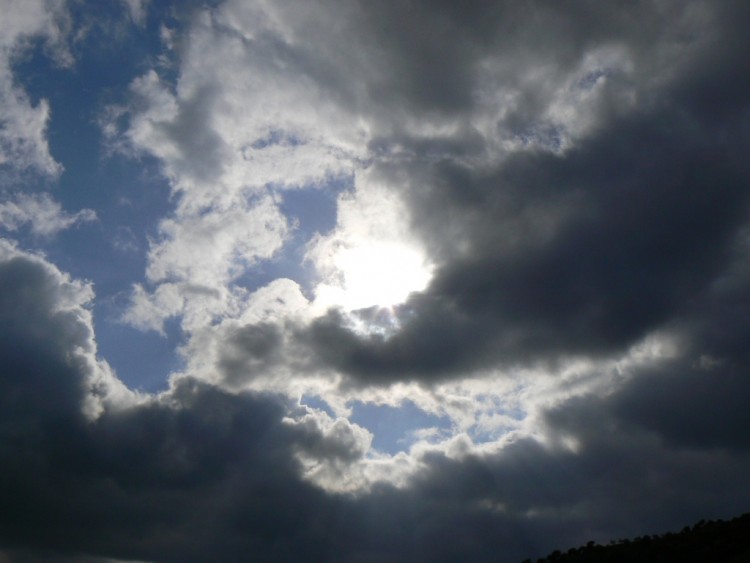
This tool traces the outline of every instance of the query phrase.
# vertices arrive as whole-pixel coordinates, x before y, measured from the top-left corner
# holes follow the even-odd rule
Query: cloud
[[[8,231],[15,231],[27,224],[33,234],[43,236],[50,236],[77,224],[83,222],[88,222],[96,220],[96,213],[90,209],[84,209],[73,214],[66,213],[62,209],[61,205],[46,194],[18,194],[14,201],[7,201],[0,204],[0,227]]]
[[[228,287],[233,279],[240,277],[248,266],[272,256],[283,244],[288,232],[287,220],[270,197],[262,197],[252,201],[238,201],[226,208],[214,208],[198,214],[183,213],[161,221],[159,228],[161,238],[150,243],[149,264],[146,273],[147,278],[156,289],[148,294],[141,284],[135,287],[130,308],[123,317],[134,326],[161,331],[166,318],[181,315],[185,329],[190,330],[211,323],[213,319],[232,314],[245,293],[244,289]]]
[[[128,320],[139,326],[158,328],[165,317],[182,315],[193,340],[182,349],[189,364],[211,381],[223,380],[232,387],[269,382],[320,379],[366,389],[415,382],[432,387],[471,376],[528,369],[557,373],[572,360],[612,361],[681,318],[700,314],[693,305],[730,268],[730,254],[746,221],[746,167],[741,156],[748,136],[742,115],[747,86],[741,78],[721,106],[702,85],[736,80],[736,45],[744,40],[729,8],[644,2],[625,10],[530,8],[477,4],[458,15],[449,5],[416,3],[406,9],[392,5],[318,3],[305,11],[284,2],[271,6],[228,2],[197,15],[186,35],[179,76],[173,88],[153,71],[134,81],[126,127],[120,131],[133,149],[158,156],[177,196],[175,215],[162,222],[162,240],[153,242],[147,272],[156,289],[137,288]],[[243,317],[248,297],[234,282],[257,263],[284,251],[284,225],[253,215],[254,241],[267,241],[246,260],[238,249],[246,237],[232,226],[242,222],[248,194],[307,187],[339,173],[352,173],[353,189],[338,198],[337,227],[309,242],[307,256],[321,280],[311,288],[313,313],[290,319],[282,306],[270,320]],[[428,266],[432,282],[384,317],[375,304],[353,299],[340,311],[319,312],[327,306],[341,305],[355,276],[340,266],[344,254],[361,248],[374,268],[373,239],[386,244],[396,240]],[[276,335],[260,348],[240,335]],[[671,25],[636,26],[634,18]],[[266,199],[269,218],[273,215],[273,194]]]
[[[588,100],[560,101],[558,91],[535,95],[536,81],[528,85],[517,76],[530,70],[514,60],[516,34],[506,37],[503,72],[515,77],[510,87],[522,88],[510,97],[531,98],[535,108],[527,117],[512,103],[494,120],[496,132],[484,136],[470,157],[446,144],[403,130],[398,138],[398,155],[375,160],[374,170],[406,203],[412,229],[436,266],[431,285],[401,308],[401,330],[389,337],[357,334],[346,317],[332,313],[312,324],[305,339],[325,362],[363,382],[387,384],[405,378],[427,381],[447,377],[462,377],[468,369],[620,353],[678,316],[693,314],[689,306],[728,268],[728,255],[747,222],[747,169],[742,156],[747,139],[745,112],[748,91],[742,79],[718,115],[695,85],[697,75],[722,84],[736,78],[736,65],[711,66],[722,57],[723,46],[704,54],[697,46],[711,44],[715,31],[707,25],[688,42],[668,35],[634,35],[625,14],[601,15],[596,29],[613,29],[609,36],[586,33],[572,14],[544,10],[526,32],[556,21],[563,24],[563,52],[555,58],[544,40],[525,54],[524,62],[552,65],[551,75],[563,77],[563,85],[585,80],[582,89],[601,88],[594,108]],[[487,119],[485,108],[468,102],[436,114],[478,123]],[[726,17],[697,5],[679,15],[680,25],[695,25]],[[551,144],[533,132],[544,124],[528,120],[559,114],[570,122],[549,125],[563,141]],[[464,82],[465,89],[480,92],[486,77],[479,73]],[[463,127],[454,142],[462,151],[473,145],[463,141]],[[677,62],[666,72],[661,58],[669,53]],[[579,117],[564,109],[570,102],[588,123],[581,127]],[[658,56],[647,59],[640,42],[645,41]],[[741,42],[739,30],[727,25],[727,34]],[[640,102],[636,105],[622,98],[624,90]],[[485,151],[500,144],[490,161]],[[394,144],[394,136],[379,141]]]
[[[403,329],[389,339],[359,337],[332,316],[315,323],[310,335],[322,354],[337,353],[340,368],[366,377],[367,371],[396,378],[466,369],[466,361],[513,363],[567,355],[612,353],[628,347],[677,315],[691,314],[688,307],[728,266],[727,257],[747,219],[746,170],[732,144],[705,143],[716,134],[696,128],[694,138],[682,133],[668,137],[652,130],[653,116],[645,116],[634,124],[624,123],[563,158],[546,154],[509,159],[498,174],[476,178],[469,170],[446,165],[456,177],[445,174],[412,208],[425,219],[420,225],[433,239],[441,236],[441,227],[462,214],[466,251],[439,266],[430,287],[405,305]],[[456,194],[476,191],[476,203],[450,202],[449,190]],[[553,225],[539,225],[551,213]],[[332,347],[331,339],[343,343]]]
[[[35,416],[49,417],[63,411],[78,412],[81,417],[95,418],[108,406],[114,408],[135,401],[135,396],[116,379],[108,365],[97,358],[91,311],[86,307],[94,296],[91,286],[71,279],[42,258],[21,251],[8,241],[0,239],[2,302],[0,309],[4,324],[9,330],[3,344],[3,365],[8,367],[2,384],[6,387],[8,417],[28,417],[33,422]],[[16,390],[16,384],[20,379],[23,385]],[[47,391],[35,393],[36,387]]]
[[[335,3],[320,3],[304,11],[283,2],[271,6],[228,2],[194,17],[182,54],[180,75],[172,88],[153,71],[134,81],[124,136],[132,149],[158,156],[177,196],[175,215],[162,222],[163,240],[153,243],[147,272],[157,289],[137,289],[129,317],[141,326],[160,327],[160,318],[184,314],[188,327],[204,345],[216,331],[216,364],[231,382],[257,380],[257,370],[317,377],[322,371],[363,387],[413,381],[430,385],[475,374],[520,368],[554,370],[573,359],[608,360],[622,355],[677,319],[699,314],[693,306],[730,265],[729,254],[746,222],[745,105],[748,84],[742,80],[718,102],[704,85],[737,79],[736,47],[745,40],[729,7],[642,2],[625,11],[475,5],[460,15],[447,5],[416,3],[408,8],[354,4],[342,12]],[[336,259],[361,239],[393,237],[422,252],[433,276],[430,284],[394,311],[388,329],[360,330],[379,314],[333,310],[311,321],[280,317],[243,330],[283,335],[268,341],[260,364],[252,346],[228,345],[243,328],[195,330],[202,323],[242,317],[244,294],[232,283],[255,264],[237,250],[246,232],[232,228],[238,221],[217,219],[259,191],[298,188],[342,172],[354,173],[353,191],[339,199],[336,228],[311,242],[308,255],[324,281],[312,290],[321,294],[347,278]],[[262,261],[284,250],[281,224],[254,217],[255,239],[268,241],[255,254]],[[304,173],[296,166],[318,149],[320,167]],[[633,18],[671,25],[636,26]],[[188,354],[205,348],[188,343]]]
[[[611,408],[623,419],[660,434],[667,443],[676,447],[689,447],[745,452],[750,444],[741,430],[746,423],[746,410],[742,407],[740,399],[746,391],[749,382],[745,374],[750,358],[742,342],[748,333],[747,315],[747,297],[750,287],[747,268],[747,242],[746,237],[736,246],[731,271],[712,286],[696,304],[697,314],[679,321],[682,353],[676,361],[668,364],[646,367],[641,375],[610,401]]]
[[[46,134],[50,111],[48,100],[43,99],[34,104],[22,87],[15,81],[12,66],[35,41],[44,41],[49,54],[61,65],[71,64],[72,58],[65,44],[66,24],[64,2],[36,0],[25,2],[4,0],[2,8],[5,15],[3,38],[0,42],[0,172],[2,176],[2,184],[14,183],[20,174],[31,172],[54,178],[62,172],[62,167],[50,154]]]
[[[370,558],[482,561],[491,556],[508,562],[570,544],[678,526],[701,517],[725,516],[740,510],[749,499],[740,492],[749,466],[743,443],[723,440],[724,426],[709,428],[718,441],[685,441],[629,405],[632,394],[659,399],[653,392],[652,360],[619,368],[628,377],[604,393],[574,394],[537,409],[539,437],[521,433],[505,444],[475,444],[465,433],[432,445],[423,443],[393,459],[366,459],[371,434],[344,419],[291,403],[281,395],[245,392],[234,393],[188,376],[174,378],[168,391],[158,396],[136,398],[124,389],[96,356],[91,318],[84,306],[92,297],[91,288],[71,279],[42,259],[4,244],[0,270],[2,325],[15,327],[0,348],[2,403],[0,422],[4,476],[0,497],[7,509],[0,518],[0,537],[5,545],[37,558],[52,551],[59,560],[80,555],[158,561],[232,560],[250,551],[260,560],[303,558],[349,561]],[[244,331],[240,347],[264,353],[275,334],[270,326],[265,332]],[[691,351],[661,358],[661,369],[680,373]],[[715,298],[728,300],[737,292],[721,292]],[[697,372],[717,364],[704,359]],[[740,415],[740,403],[726,419]],[[355,495],[333,492],[351,487]]]
[[[235,396],[185,378],[162,397],[136,401],[102,362],[97,360],[90,312],[82,307],[93,297],[90,287],[71,280],[46,262],[3,243],[0,276],[3,326],[14,328],[1,345],[3,404],[0,426],[4,480],[0,493],[7,508],[0,524],[3,545],[52,550],[62,555],[81,553],[151,560],[165,557],[198,560],[215,551],[225,523],[236,522],[235,538],[245,550],[255,546],[262,558],[300,552],[301,545],[277,546],[265,541],[262,521],[275,512],[279,515],[266,525],[270,535],[285,534],[283,521],[292,522],[304,496],[321,496],[297,478],[290,446],[296,440],[293,428],[282,423],[283,403],[272,397]],[[258,533],[243,541],[245,524],[259,526]],[[110,551],[125,537],[130,538],[131,546]],[[190,540],[194,527],[204,530],[197,541]],[[269,502],[259,503],[257,493],[264,490]],[[201,510],[186,509],[201,498]],[[210,513],[215,526],[204,527]],[[237,548],[229,548],[227,554],[215,553],[220,560]],[[96,536],[99,548],[89,543]],[[33,538],[46,537],[40,544]]]
[[[60,560],[82,557],[157,561],[306,560],[347,561],[516,561],[581,543],[676,529],[702,518],[728,517],[747,509],[748,410],[741,400],[748,392],[748,106],[750,83],[745,68],[747,8],[735,3],[637,2],[619,6],[468,2],[327,2],[222,2],[169,22],[177,72],[158,66],[134,78],[120,105],[109,106],[103,132],[121,155],[155,158],[171,189],[173,210],[158,223],[124,320],[139,328],[164,331],[164,319],[179,318],[185,337],[178,352],[185,363],[158,395],[131,392],[98,354],[92,317],[93,287],[61,272],[45,258],[0,241],[0,324],[8,332],[0,342],[0,544],[7,557]],[[444,428],[418,430],[407,448],[391,456],[373,449],[373,431],[352,421],[353,404],[400,406],[408,400],[421,412],[446,419]],[[8,129],[8,145],[20,164],[55,176],[43,135],[49,108],[31,103],[6,72],[7,92],[37,127]],[[289,190],[330,190],[337,179],[335,226],[302,241],[281,203]],[[64,213],[48,196],[21,196],[0,206],[5,228],[51,233],[90,216]],[[259,281],[261,267],[289,251],[294,238],[314,278]],[[5,61],[30,37],[58,37],[38,2],[28,20],[14,15]],[[361,285],[385,286],[412,268],[399,298],[382,298]],[[146,4],[129,2],[135,22]]]
[[[307,244],[305,260],[313,265],[320,280],[312,290],[315,296],[313,307],[318,314],[335,307],[353,310],[376,306],[386,307],[403,302],[410,293],[424,289],[431,277],[431,266],[419,243],[410,231],[406,218],[410,214],[398,196],[374,174],[364,170],[356,175],[353,190],[340,195],[337,202],[337,225],[331,232],[314,236]]]
[[[147,16],[149,0],[123,0],[123,3],[127,9],[132,20],[137,25],[142,26],[145,24]]]
[[[131,86],[132,95],[128,108],[112,108],[110,120],[103,126],[120,150],[158,157],[178,199],[175,214],[161,223],[161,239],[154,242],[149,256],[148,277],[156,283],[184,278],[191,284],[224,289],[258,260],[270,259],[281,249],[290,228],[279,208],[279,191],[316,186],[329,179],[349,173],[353,156],[346,142],[329,134],[317,115],[324,111],[295,80],[268,65],[263,53],[247,48],[236,36],[228,34],[208,11],[196,19],[188,40],[175,93],[153,70],[135,80]],[[190,294],[181,295],[189,303]],[[124,128],[118,126],[124,115]]]

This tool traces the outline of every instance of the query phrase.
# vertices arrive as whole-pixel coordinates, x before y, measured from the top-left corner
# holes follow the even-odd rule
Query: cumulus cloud
[[[157,283],[168,277],[188,278],[191,283],[223,288],[258,259],[268,259],[281,249],[290,227],[278,208],[282,198],[275,192],[302,187],[315,187],[326,180],[350,173],[353,154],[351,143],[319,126],[331,120],[320,119],[320,114],[334,112],[290,76],[275,68],[271,61],[273,45],[250,48],[236,35],[227,33],[220,13],[200,16],[188,36],[176,92],[172,92],[154,70],[133,81],[131,105],[124,109],[113,108],[105,129],[121,150],[153,155],[159,158],[178,198],[175,216],[161,223],[161,238],[153,243],[149,259],[148,278]],[[120,132],[117,123],[126,115],[126,128]]]
[[[314,409],[295,407],[280,396],[229,392],[184,376],[160,396],[136,400],[107,372],[92,386],[94,372],[104,367],[96,361],[90,319],[81,305],[91,298],[90,288],[66,277],[44,260],[4,244],[0,272],[3,324],[15,328],[0,348],[2,387],[3,483],[0,494],[6,509],[0,519],[0,537],[11,550],[37,558],[51,552],[61,561],[76,556],[165,561],[231,560],[250,551],[261,560],[300,558],[349,561],[370,558],[485,561],[490,556],[510,562],[560,545],[667,527],[700,517],[717,516],[741,509],[748,500],[741,492],[748,466],[746,454],[730,449],[720,456],[699,444],[662,444],[660,429],[633,422],[626,405],[631,383],[611,396],[572,397],[542,412],[548,441],[525,436],[501,448],[476,448],[466,436],[415,450],[413,463],[404,454],[389,463],[365,458],[371,434],[358,426]],[[332,492],[356,483],[369,473],[379,475],[380,486],[351,495]],[[93,395],[101,405],[94,417],[85,407]],[[387,482],[388,471],[404,475],[396,487]]]
[[[92,286],[71,279],[42,258],[19,250],[9,241],[0,238],[0,260],[2,267],[2,305],[0,309],[7,332],[3,346],[3,365],[8,367],[3,380],[10,424],[14,424],[13,417],[19,415],[32,421],[37,415],[50,416],[62,411],[78,412],[82,416],[97,418],[106,407],[116,409],[134,402],[137,398],[115,377],[107,363],[98,359],[91,312],[87,307],[94,297]],[[20,380],[22,387],[15,389]],[[23,414],[28,406],[29,414]]]

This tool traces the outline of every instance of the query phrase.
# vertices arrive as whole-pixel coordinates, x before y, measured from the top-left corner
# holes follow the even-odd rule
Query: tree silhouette
[[[660,536],[640,536],[631,540],[625,539],[613,540],[606,546],[590,541],[584,546],[569,549],[565,553],[557,549],[545,557],[537,559],[535,563],[599,563],[603,561],[610,563],[650,563],[676,561],[683,563],[750,563],[750,512],[729,521],[700,521],[693,526],[687,526],[678,533],[669,532]],[[521,563],[534,563],[533,559],[526,559]]]

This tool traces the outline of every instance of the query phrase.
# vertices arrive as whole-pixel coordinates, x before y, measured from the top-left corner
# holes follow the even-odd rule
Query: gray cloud
[[[744,69],[746,7],[734,2],[580,4],[471,2],[459,9],[451,2],[319,3],[303,10],[299,3],[275,3],[271,10],[287,39],[266,29],[255,40],[274,64],[283,62],[372,125],[370,171],[404,198],[414,229],[438,267],[430,287],[395,310],[402,324],[393,332],[365,336],[351,328],[344,313],[332,311],[307,325],[268,321],[220,326],[212,384],[183,373],[161,396],[134,397],[97,360],[88,290],[40,258],[3,245],[0,270],[0,559],[65,561],[101,558],[152,561],[515,561],[585,542],[676,529],[702,518],[728,517],[748,509],[748,437],[748,325],[747,212],[750,79]],[[352,494],[331,493],[305,479],[305,455],[341,476],[367,457],[368,434],[344,419],[333,420],[275,394],[228,391],[283,367],[301,377],[333,367],[353,386],[382,386],[415,380],[427,387],[483,369],[549,364],[577,355],[598,365],[662,330],[679,342],[673,355],[625,368],[617,384],[535,405],[536,436],[519,434],[500,447],[474,447],[465,436],[409,453],[420,467],[399,487],[382,482]],[[186,138],[192,127],[206,128],[215,91],[199,92],[165,133],[178,144],[180,165],[202,182],[222,167],[220,140],[211,130]],[[587,65],[587,56],[611,56],[615,62]],[[564,109],[567,95],[575,97],[572,119]],[[508,95],[507,102],[486,102],[493,93]]]
[[[267,371],[269,367],[275,366],[282,362],[283,358],[279,357],[284,344],[282,330],[273,323],[262,323],[255,325],[246,325],[232,332],[226,339],[220,352],[220,361],[219,368],[225,376],[226,382],[231,385],[243,382]]]
[[[175,561],[227,560],[249,551],[261,560],[288,559],[315,552],[312,532],[304,529],[314,524],[310,509],[325,496],[300,480],[291,450],[300,433],[280,422],[285,409],[278,398],[246,395],[236,396],[186,378],[160,401],[109,409],[92,421],[84,413],[88,377],[87,365],[73,361],[75,349],[88,344],[89,330],[73,309],[65,310],[65,299],[70,287],[40,262],[22,254],[0,265],[0,318],[4,327],[11,327],[0,343],[0,397],[3,478],[0,493],[5,510],[0,518],[0,540],[6,548],[35,548],[41,558],[46,551],[69,557],[77,553],[132,559]]]
[[[563,159],[550,155],[533,155],[508,164],[497,177],[475,180],[463,169],[464,183],[451,183],[456,192],[476,190],[478,201],[468,208],[435,198],[432,191],[418,208],[438,226],[444,217],[465,212],[464,227],[472,248],[468,256],[445,262],[429,289],[406,305],[409,314],[404,330],[388,339],[363,340],[330,316],[313,325],[311,339],[322,355],[346,371],[365,376],[370,371],[388,379],[408,375],[428,377],[434,372],[455,372],[472,360],[483,363],[526,361],[563,354],[596,354],[625,348],[678,315],[691,314],[691,303],[727,268],[729,254],[747,218],[746,166],[731,154],[736,147],[706,142],[702,133],[690,140],[655,134],[650,124],[642,122],[631,128],[609,132],[608,138],[596,138],[578,154]],[[539,217],[533,210],[539,198],[549,207],[557,199],[575,199],[576,205],[561,201],[561,223],[547,240],[535,242],[535,225],[521,225],[511,236],[523,236],[524,228],[531,231],[530,241],[519,240],[516,248],[504,249],[505,219],[512,225]],[[493,208],[493,200],[516,196],[521,200]],[[498,195],[498,186],[508,188]]]
[[[580,354],[598,356],[623,350],[675,318],[695,314],[693,304],[727,270],[733,247],[747,223],[747,103],[750,87],[736,62],[738,47],[746,40],[723,6],[709,17],[721,24],[727,42],[715,43],[671,74],[636,57],[632,76],[634,95],[644,100],[626,112],[611,109],[607,99],[617,95],[618,83],[603,92],[594,129],[563,151],[535,147],[508,153],[490,165],[478,166],[441,141],[440,150],[426,159],[424,141],[401,138],[407,157],[379,163],[380,171],[408,201],[415,231],[422,237],[439,266],[430,288],[403,306],[404,329],[389,338],[359,336],[333,314],[316,322],[302,339],[318,352],[322,360],[365,382],[389,382],[403,378],[424,380],[463,375],[467,369],[503,364],[529,363]],[[718,36],[711,27],[696,29],[684,44]],[[639,52],[637,31],[627,26],[631,34],[614,39]],[[670,38],[651,36],[645,31],[655,53],[671,45]],[[578,61],[599,39],[594,31],[576,55]],[[708,85],[733,83],[724,95]],[[469,80],[462,86],[471,92],[477,84]],[[592,23],[584,18],[581,30]],[[576,43],[564,42],[563,51]]]
[[[688,442],[672,435],[673,414],[651,384],[654,376],[641,373],[612,398],[580,397],[568,400],[546,413],[550,445],[526,437],[496,453],[450,456],[438,448],[422,455],[423,469],[401,490],[385,484],[355,497],[327,493],[302,480],[296,450],[347,464],[359,456],[351,427],[337,423],[327,434],[312,420],[292,426],[281,421],[289,411],[284,400],[271,395],[235,394],[185,377],[158,400],[104,411],[93,421],[81,410],[86,391],[85,365],[70,362],[71,351],[91,336],[72,310],[59,312],[68,290],[65,282],[39,261],[20,254],[0,267],[2,325],[14,327],[0,345],[0,425],[2,466],[0,540],[13,556],[55,561],[81,556],[158,561],[230,561],[250,555],[257,560],[361,561],[384,558],[395,561],[514,560],[578,542],[677,527],[700,517],[723,516],[741,510],[750,499],[741,493],[748,465],[744,441],[736,452],[722,425],[707,425],[719,441],[705,441],[697,431]],[[652,404],[662,405],[662,419],[653,424],[648,414]],[[557,437],[575,440],[574,450],[554,443]],[[631,399],[635,395],[653,400],[634,409]],[[736,423],[740,404],[726,420]],[[714,456],[714,446],[725,447],[725,455]],[[683,365],[679,360],[672,365],[676,374]]]

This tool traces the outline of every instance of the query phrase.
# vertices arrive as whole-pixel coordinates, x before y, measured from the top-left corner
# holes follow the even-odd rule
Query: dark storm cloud
[[[643,374],[613,400],[611,406],[624,418],[643,427],[659,432],[667,443],[686,446],[747,451],[750,447],[750,439],[747,434],[750,418],[745,399],[750,391],[750,382],[747,377],[748,363],[736,365],[730,360],[718,361],[716,365],[711,365],[711,359],[704,356],[702,364],[700,357],[691,362],[681,362]]]
[[[684,446],[746,451],[750,448],[750,439],[746,430],[750,420],[744,399],[750,392],[750,355],[747,344],[750,333],[750,277],[747,266],[747,239],[741,244],[731,273],[718,280],[695,307],[700,313],[683,320],[680,354],[675,361],[649,367],[610,400],[611,410],[621,418],[660,434],[667,443]]]
[[[598,44],[623,42],[635,55],[628,87],[643,102],[626,108],[617,97],[622,84],[610,81],[594,108],[597,126],[563,152],[529,149],[505,154],[493,167],[477,166],[443,141],[429,159],[423,141],[400,138],[406,157],[377,164],[379,170],[408,201],[415,230],[439,265],[430,287],[403,307],[404,327],[390,338],[357,335],[334,312],[316,322],[302,339],[325,362],[366,383],[458,376],[478,367],[545,361],[578,354],[597,356],[622,350],[675,318],[698,313],[691,308],[712,283],[724,274],[732,248],[747,223],[750,169],[745,156],[750,148],[750,83],[738,57],[750,48],[745,34],[729,4],[721,3],[708,10],[683,38],[659,37],[651,26],[632,26],[631,14],[582,16],[578,27],[561,25],[562,51],[573,48],[575,61]],[[705,46],[675,68],[661,67],[647,60],[678,44],[683,49],[700,42]],[[548,37],[531,50],[531,60],[542,65],[552,50]],[[534,127],[534,110],[527,116],[515,114],[516,129]],[[602,26],[615,35],[598,35]],[[497,124],[501,130],[509,126],[507,119]],[[604,18],[598,27],[591,18]],[[555,66],[564,76],[566,66]],[[511,33],[509,49],[515,49]]]
[[[748,285],[746,236],[749,79],[744,70],[746,6],[736,3],[470,3],[459,10],[453,3],[365,3],[348,11],[331,2],[319,13],[327,25],[308,28],[312,45],[331,28],[331,39],[304,68],[326,82],[335,96],[383,118],[381,175],[400,180],[416,229],[439,266],[432,285],[400,309],[403,327],[391,337],[358,335],[335,311],[290,335],[272,323],[236,328],[222,345],[218,368],[231,384],[239,384],[288,360],[285,347],[314,367],[333,365],[362,384],[461,376],[477,368],[554,359],[570,354],[601,356],[622,350],[659,327],[676,332],[682,345],[673,358],[637,368],[609,395],[573,397],[537,414],[545,424],[547,443],[521,437],[496,453],[450,456],[436,449],[421,458],[422,470],[403,489],[380,485],[355,497],[327,493],[302,480],[298,452],[345,465],[361,458],[360,441],[343,422],[326,434],[312,418],[297,426],[284,421],[291,407],[277,396],[228,392],[185,376],[160,398],[122,407],[108,406],[93,420],[83,414],[93,368],[76,350],[93,353],[93,331],[69,282],[40,259],[17,253],[0,263],[0,554],[10,560],[83,560],[84,556],[159,561],[514,561],[589,541],[676,529],[702,518],[727,517],[748,509],[748,416],[741,400],[748,393]],[[592,47],[610,43],[625,44],[633,53],[635,69],[595,106],[597,127],[564,153],[530,149],[477,168],[466,163],[487,149],[486,139],[469,125],[442,139],[424,138],[405,130],[389,137],[387,129],[404,115],[460,117],[476,106],[473,85],[483,55],[506,49],[501,75],[515,81],[528,65],[550,62],[552,79],[567,75]],[[504,136],[531,135],[551,92],[518,86],[522,101],[493,125]],[[710,40],[672,70],[667,54],[707,35]],[[642,103],[623,113],[617,86],[633,88]],[[330,12],[341,9],[353,24],[332,30]],[[185,154],[198,150],[205,137],[185,140]],[[411,158],[387,160],[395,143]],[[197,109],[181,125],[206,121]],[[342,70],[353,73],[344,87]]]
[[[394,506],[382,505],[376,494],[373,507],[326,494],[300,481],[292,450],[297,447],[347,460],[346,440],[338,437],[328,444],[310,424],[297,429],[282,424],[283,404],[272,397],[233,394],[185,378],[162,401],[108,411],[92,422],[80,412],[84,395],[85,365],[70,363],[71,350],[86,343],[86,327],[74,310],[60,311],[65,292],[70,289],[57,274],[39,262],[20,255],[0,265],[1,326],[8,327],[0,344],[0,445],[0,499],[4,508],[0,516],[0,533],[5,559],[62,561],[94,556],[161,561],[225,561],[246,558],[262,561],[282,560],[345,561],[391,553],[396,561],[409,542],[408,535],[390,535],[391,528],[370,520],[369,513],[401,509],[406,500],[388,488],[387,497]]]
[[[748,169],[735,142],[745,132],[729,125],[721,130],[698,130],[695,135],[660,116],[663,122],[654,127],[652,114],[596,137],[565,157],[546,154],[524,155],[509,161],[494,176],[477,178],[469,169],[444,170],[437,188],[424,193],[414,207],[420,226],[438,239],[442,225],[459,230],[472,249],[466,257],[448,257],[425,294],[414,297],[403,309],[405,327],[391,338],[358,336],[332,314],[314,324],[309,339],[324,359],[345,371],[374,381],[412,377],[429,378],[475,366],[541,360],[567,354],[597,354],[622,350],[677,315],[692,315],[694,302],[728,266],[732,248],[747,219]],[[552,236],[537,234],[547,226],[535,224],[558,212]],[[672,127],[668,133],[654,128]],[[726,142],[716,140],[724,133]]]
[[[0,345],[0,468],[0,543],[7,560],[63,561],[95,557],[169,562],[257,560],[340,561],[515,561],[588,540],[677,528],[696,519],[737,513],[750,499],[742,486],[749,467],[746,453],[729,448],[719,457],[701,441],[662,447],[662,439],[670,440],[668,428],[660,427],[628,407],[628,393],[642,383],[639,378],[614,398],[573,398],[546,414],[551,446],[526,437],[494,454],[465,454],[456,458],[436,450],[422,457],[423,469],[403,490],[382,484],[355,497],[327,493],[301,480],[297,450],[346,465],[361,455],[350,426],[341,423],[325,436],[312,421],[294,426],[281,421],[289,411],[283,400],[270,395],[236,394],[188,378],[180,379],[160,400],[105,410],[94,421],[81,414],[90,364],[71,361],[75,347],[87,347],[90,329],[77,308],[68,303],[70,283],[41,261],[19,253],[0,264],[0,326],[7,327]],[[553,445],[558,437],[575,441],[575,450]],[[241,335],[257,343],[266,339],[252,332]]]
[[[604,6],[596,2],[559,3],[549,2],[488,2],[480,0],[462,3],[460,7],[453,3],[424,1],[410,2],[359,2],[317,1],[300,10],[295,2],[278,2],[271,11],[287,24],[283,39],[264,37],[269,54],[293,64],[296,71],[308,76],[331,93],[338,102],[354,107],[355,111],[383,120],[388,135],[400,130],[399,121],[405,118],[434,119],[449,116],[463,117],[478,101],[477,87],[489,66],[499,79],[496,86],[523,90],[530,71],[543,64],[551,82],[540,91],[533,92],[540,84],[527,84],[522,101],[523,115],[531,115],[543,106],[555,79],[563,79],[588,51],[596,47],[625,44],[644,65],[654,59],[655,49],[690,43],[704,16],[680,2],[617,2]],[[343,43],[353,48],[340,49]]]
[[[10,426],[27,417],[29,425],[37,425],[40,415],[46,419],[64,415],[78,407],[84,392],[84,382],[74,365],[67,361],[67,355],[74,347],[86,344],[89,330],[76,316],[74,312],[57,311],[56,297],[59,297],[59,283],[40,265],[21,257],[14,257],[0,265],[0,321],[3,328],[2,349],[2,376],[0,382],[3,405],[1,416]],[[46,393],[37,393],[36,388],[45,389]],[[18,378],[22,378],[23,386],[18,386]]]
[[[274,545],[274,536],[291,540],[289,533],[307,497],[321,498],[321,494],[299,481],[291,451],[295,431],[280,424],[284,410],[278,399],[233,395],[187,380],[180,382],[165,401],[110,410],[92,422],[82,414],[90,366],[74,360],[76,348],[87,347],[91,329],[80,319],[80,310],[64,305],[71,288],[61,277],[38,261],[20,255],[0,264],[0,326],[4,327],[0,348],[0,457],[2,461],[0,535],[3,547],[36,549],[69,554],[80,552],[116,557],[182,561],[221,560],[224,542],[240,542],[227,548],[230,553],[253,548],[260,559],[288,558],[301,547]],[[255,521],[256,532],[247,537],[245,525]]]
[[[76,347],[86,346],[89,330],[74,308],[66,310],[63,301],[71,288],[52,270],[22,254],[0,264],[0,326],[4,327],[0,348],[0,458],[0,501],[4,507],[0,519],[0,539],[11,561],[29,556],[36,560],[85,554],[162,561],[223,561],[251,554],[254,560],[325,559],[328,541],[313,512],[318,505],[337,502],[298,479],[299,468],[293,454],[296,443],[321,453],[326,442],[309,427],[300,431],[280,422],[286,411],[282,402],[274,397],[231,394],[189,379],[181,380],[161,401],[108,410],[92,422],[81,412],[86,393],[87,365],[70,360]]]

